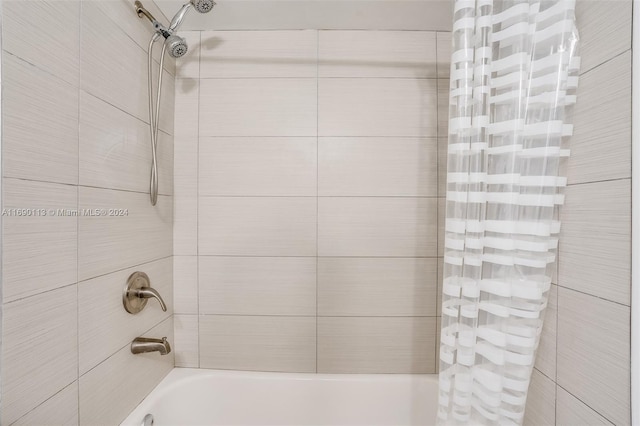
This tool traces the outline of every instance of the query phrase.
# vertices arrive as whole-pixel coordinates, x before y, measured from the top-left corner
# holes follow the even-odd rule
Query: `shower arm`
[[[140,18],[145,17],[151,22],[154,24],[158,22],[155,18],[142,4],[139,0],[136,0],[134,4],[136,13],[139,17]]]
[[[171,35],[171,31],[166,28],[158,21],[155,18],[142,4],[140,0],[136,0],[134,4],[135,10],[139,18],[146,17],[152,24],[155,30],[165,38],[165,39]]]

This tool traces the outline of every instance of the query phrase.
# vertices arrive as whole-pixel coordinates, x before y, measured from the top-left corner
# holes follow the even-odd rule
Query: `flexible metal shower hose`
[[[149,106],[149,120],[151,143],[152,158],[150,184],[150,197],[151,205],[155,206],[157,202],[158,192],[158,173],[157,150],[157,141],[159,125],[159,112],[161,99],[161,95],[163,71],[163,66],[166,49],[166,44],[162,42],[162,48],[159,67],[158,83],[155,110],[154,112],[153,91],[153,46],[160,36],[160,33],[155,33],[151,39],[148,50],[148,84]]]

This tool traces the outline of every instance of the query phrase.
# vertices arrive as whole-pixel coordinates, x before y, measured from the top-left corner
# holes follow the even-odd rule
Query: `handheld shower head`
[[[206,13],[211,11],[216,4],[215,1],[211,0],[191,0],[191,2],[196,10],[201,13]]]
[[[212,0],[190,0],[186,3],[185,3],[172,19],[169,26],[169,31],[172,32],[176,31],[181,24],[186,14],[190,7],[195,8],[198,12],[202,13],[206,13],[212,10],[216,3]]]
[[[175,35],[171,35],[167,37],[165,43],[170,55],[174,58],[178,58],[184,56],[188,50],[188,46],[185,39],[179,36]]]

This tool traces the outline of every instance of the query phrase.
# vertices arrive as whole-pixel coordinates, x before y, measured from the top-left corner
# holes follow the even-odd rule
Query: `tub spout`
[[[158,351],[162,355],[166,355],[171,352],[171,347],[165,336],[161,339],[138,337],[132,341],[131,346],[131,353],[136,354],[145,353]]]

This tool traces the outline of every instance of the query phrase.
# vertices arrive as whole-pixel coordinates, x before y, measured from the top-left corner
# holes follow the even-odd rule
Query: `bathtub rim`
[[[146,404],[152,404],[158,399],[169,393],[176,387],[190,381],[197,381],[207,377],[238,378],[248,378],[262,380],[272,380],[276,378],[294,381],[334,381],[366,383],[384,382],[388,383],[431,384],[437,389],[438,383],[438,373],[318,373],[283,372],[240,370],[226,370],[218,369],[174,367],[154,387],[127,415],[120,423],[120,426],[132,424],[129,421],[133,413],[140,409]]]

